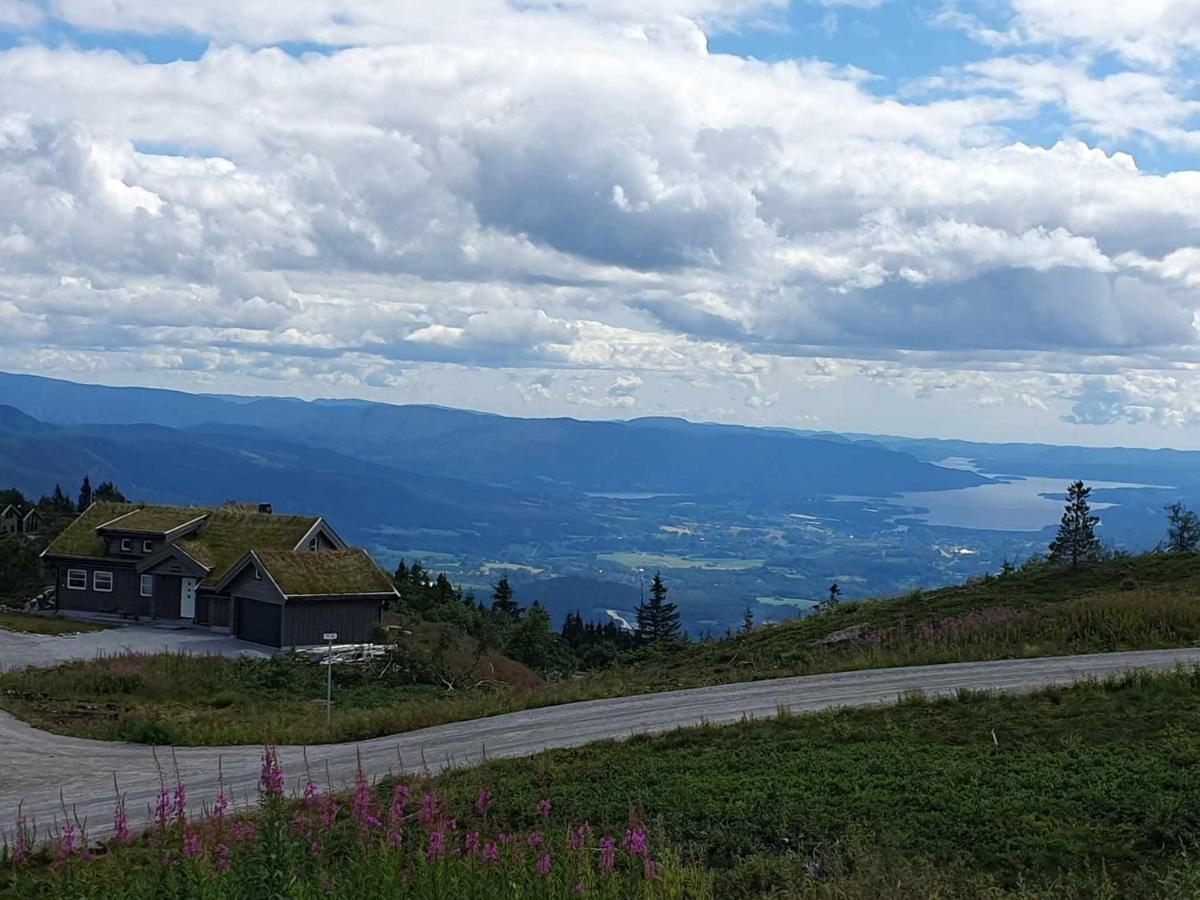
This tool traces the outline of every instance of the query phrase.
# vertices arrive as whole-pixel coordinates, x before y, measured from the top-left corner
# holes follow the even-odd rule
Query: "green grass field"
[[[321,830],[318,850],[309,851],[317,811],[268,804],[253,840],[234,844],[231,872],[220,871],[211,849],[190,856],[174,826],[88,862],[49,865],[63,854],[53,847],[31,867],[15,870],[0,857],[0,897],[249,897],[267,881],[290,897],[570,897],[578,876],[562,867],[595,865],[566,849],[568,828],[588,822],[593,836],[623,834],[633,821],[647,825],[655,857],[666,861],[665,878],[642,882],[637,866],[621,884],[587,875],[584,896],[862,900],[918,898],[1163,898],[1200,897],[1200,668],[1162,675],[1140,674],[1015,697],[975,693],[928,701],[915,696],[891,707],[834,711],[600,743],[408,781],[416,801],[429,793],[462,824],[448,839],[465,849],[433,867],[414,808],[402,843],[347,820],[353,798],[341,797],[342,832]],[[463,836],[476,829],[514,835],[543,834],[555,845],[554,877],[539,879],[531,870],[543,847],[505,872],[475,863]],[[377,809],[387,811],[397,785],[385,781],[375,790]],[[495,799],[484,818],[470,811],[483,788]]]
[[[93,632],[105,630],[106,626],[74,621],[70,619],[28,614],[15,612],[0,611],[0,629],[13,632],[47,635],[64,635]]]
[[[522,682],[516,686],[492,685],[448,691],[431,684],[383,682],[344,671],[336,676],[333,728],[327,731],[318,700],[324,696],[324,672],[284,657],[269,662],[171,656],[130,656],[67,664],[54,669],[0,675],[0,707],[39,727],[61,733],[103,739],[191,745],[319,742],[357,740],[433,725],[560,703],[796,675],[897,666],[1200,645],[1200,560],[1194,557],[1146,557],[1106,562],[1076,573],[1045,567],[967,586],[887,600],[843,604],[834,610],[728,639],[645,649],[620,666],[553,683]]]

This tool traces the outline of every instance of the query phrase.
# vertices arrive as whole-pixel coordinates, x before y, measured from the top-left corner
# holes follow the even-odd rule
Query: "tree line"
[[[417,560],[410,564],[401,560],[392,576],[399,596],[394,606],[399,612],[432,622],[451,625],[475,638],[483,648],[493,648],[543,674],[562,674],[573,671],[603,668],[618,662],[626,654],[651,645],[668,645],[687,640],[681,629],[678,606],[666,598],[669,591],[660,573],[655,574],[648,596],[638,606],[635,629],[631,631],[612,621],[585,621],[578,611],[568,614],[558,632],[554,630],[549,612],[536,600],[523,607],[506,574],[493,585],[487,602],[453,584],[444,572],[434,575]]]

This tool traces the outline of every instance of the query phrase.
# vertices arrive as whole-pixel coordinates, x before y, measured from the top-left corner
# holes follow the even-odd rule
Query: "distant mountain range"
[[[1001,559],[1036,552],[1045,536],[929,527],[889,509],[900,493],[961,490],[991,483],[986,473],[1171,486],[1171,491],[1107,488],[1103,500],[1121,505],[1105,514],[1106,536],[1135,547],[1153,546],[1161,529],[1161,503],[1175,496],[1200,497],[1200,453],[991,444],[756,428],[652,418],[608,422],[515,418],[439,407],[354,401],[216,396],[146,388],[119,388],[0,373],[0,487],[14,486],[33,496],[51,492],[56,482],[71,494],[83,476],[115,482],[131,499],[178,504],[212,504],[229,500],[270,501],[281,511],[324,514],[347,537],[391,564],[399,557],[418,558],[484,590],[497,570],[510,570],[527,600],[536,595],[558,614],[577,607],[601,616],[610,608],[628,615],[645,569],[666,568],[692,627],[725,627],[751,606],[762,617],[794,614],[838,579],[851,597],[948,582],[999,567]],[[936,464],[953,457],[970,459],[975,469]]]

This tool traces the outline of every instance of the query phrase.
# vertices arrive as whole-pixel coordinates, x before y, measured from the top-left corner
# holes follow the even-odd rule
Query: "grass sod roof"
[[[194,536],[178,542],[178,546],[212,571],[202,584],[208,587],[218,582],[236,562],[252,549],[261,552],[292,551],[318,521],[317,517],[267,514],[249,510],[243,506],[210,509],[143,506],[103,502],[94,504],[70,525],[47,547],[46,556],[105,557],[105,541],[96,532],[96,528],[126,513],[137,511],[152,515],[191,512],[191,518],[208,513],[208,519]]]
[[[164,534],[211,513],[210,509],[200,508],[151,507],[138,507],[103,525],[112,530],[159,534]]]
[[[376,563],[364,549],[353,549],[313,552],[276,552],[256,550],[256,554],[281,590],[289,596],[306,595],[336,595],[393,593],[395,589],[391,579]]]

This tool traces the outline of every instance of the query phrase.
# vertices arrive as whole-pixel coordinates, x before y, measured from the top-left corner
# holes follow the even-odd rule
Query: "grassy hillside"
[[[1098,563],[1075,572],[1043,565],[968,586],[885,600],[844,604],[833,611],[725,640],[647,648],[609,669],[547,684],[524,667],[443,626],[418,625],[386,678],[370,669],[337,669],[333,728],[326,730],[323,710],[314,702],[324,697],[324,672],[285,657],[264,661],[131,656],[68,664],[51,670],[0,675],[0,707],[44,729],[88,737],[181,744],[286,743],[356,740],[442,723],[567,702],[758,679],[868,668],[1196,645],[1200,642],[1200,557],[1148,556]],[[457,674],[450,682],[437,675],[448,663]]]
[[[931,701],[914,696],[893,707],[829,712],[608,742],[419,779],[360,790],[329,805],[315,784],[302,802],[268,799],[253,828],[220,819],[166,825],[90,861],[58,846],[16,868],[0,857],[0,896],[119,896],[544,897],[591,897],[738,898],[979,898],[1194,897],[1200,887],[1200,669],[1165,675],[1139,675],[1017,697],[972,693]],[[621,848],[613,871],[602,862],[605,835]],[[640,852],[628,838],[644,825]],[[489,859],[485,845],[494,839],[500,852]]]

